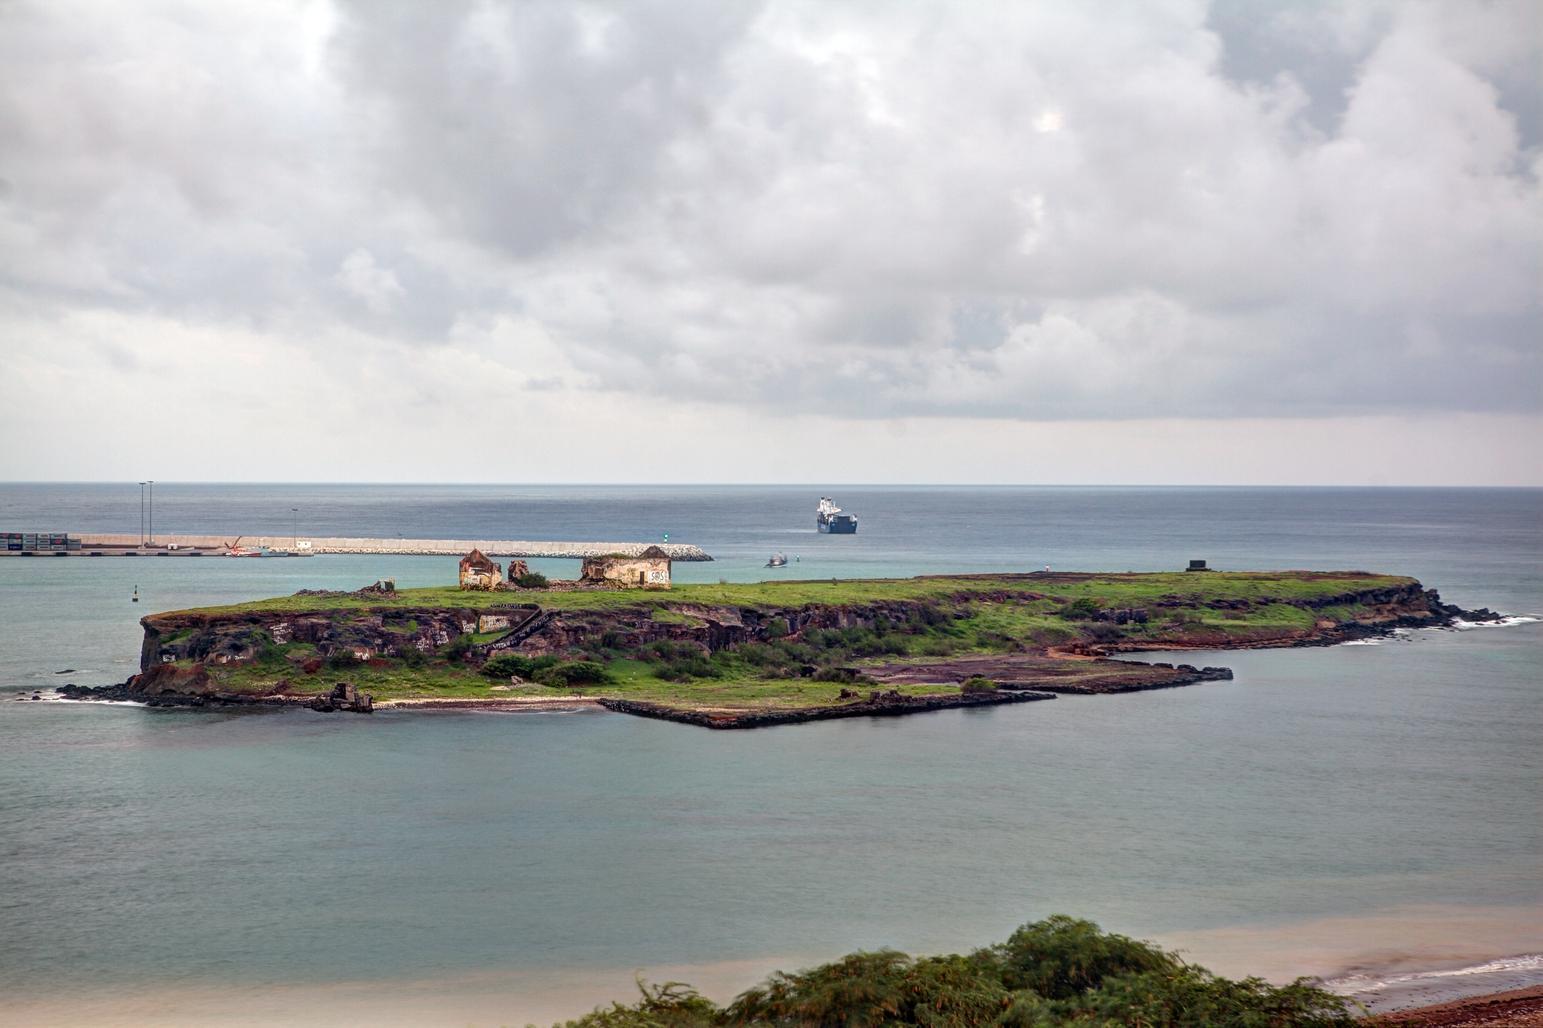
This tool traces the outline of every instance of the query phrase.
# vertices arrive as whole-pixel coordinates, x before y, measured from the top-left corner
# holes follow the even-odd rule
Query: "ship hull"
[[[857,530],[857,522],[855,518],[843,518],[839,517],[828,521],[822,519],[817,521],[817,527],[819,532],[827,534],[855,534]]]

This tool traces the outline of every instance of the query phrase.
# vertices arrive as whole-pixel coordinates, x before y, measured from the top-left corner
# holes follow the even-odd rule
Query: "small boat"
[[[776,567],[783,567],[788,564],[788,560],[785,554],[780,553],[776,553],[769,558],[765,566],[769,568]]]

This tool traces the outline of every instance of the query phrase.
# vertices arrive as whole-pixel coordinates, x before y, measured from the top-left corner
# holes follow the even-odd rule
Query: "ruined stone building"
[[[501,585],[502,566],[492,561],[478,549],[474,549],[459,561],[459,587],[464,590],[495,590]]]
[[[580,580],[588,584],[603,584],[631,588],[669,588],[671,580],[671,561],[667,553],[658,546],[650,546],[637,556],[614,554],[584,558]]]

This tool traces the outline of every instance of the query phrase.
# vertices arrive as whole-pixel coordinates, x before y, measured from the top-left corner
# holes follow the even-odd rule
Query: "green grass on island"
[[[832,705],[874,688],[864,670],[899,661],[916,665],[998,654],[1031,655],[1078,643],[1116,649],[1277,644],[1307,635],[1327,622],[1346,623],[1376,615],[1368,595],[1412,588],[1413,579],[1364,573],[1212,572],[1208,573],[971,575],[875,580],[692,584],[665,590],[525,590],[482,592],[445,588],[410,589],[384,595],[344,593],[299,595],[153,616],[147,621],[168,627],[161,644],[185,644],[209,622],[249,621],[261,626],[291,615],[325,615],[342,631],[379,615],[375,629],[405,640],[432,611],[478,613],[532,604],[561,617],[588,619],[580,643],[519,666],[519,680],[511,685],[508,673],[486,674],[480,665],[501,631],[461,634],[447,646],[358,661],[346,653],[321,656],[309,642],[278,643],[261,627],[250,659],[202,662],[217,689],[244,692],[319,692],[345,680],[378,699],[498,699],[596,696],[691,708],[735,710],[794,709]],[[711,649],[692,635],[729,608],[759,625],[754,639]],[[787,615],[829,607],[865,611],[861,624],[788,631]],[[910,696],[958,692],[958,682],[886,685]],[[1055,674],[1094,674],[1094,665],[1067,662]],[[900,613],[871,615],[874,605],[886,603]]]
[[[1196,573],[1035,573],[1019,575],[958,575],[887,579],[847,579],[678,584],[664,590],[543,589],[490,592],[461,590],[453,586],[404,589],[391,594],[317,593],[279,597],[198,609],[199,614],[251,612],[300,613],[349,609],[436,608],[482,610],[530,602],[553,610],[599,610],[643,606],[670,609],[693,605],[775,608],[820,604],[850,605],[882,601],[943,599],[960,593],[1001,591],[1038,592],[1072,601],[1086,597],[1106,607],[1138,605],[1170,596],[1200,604],[1220,599],[1303,601],[1350,592],[1411,584],[1414,579],[1363,572],[1210,572]]]

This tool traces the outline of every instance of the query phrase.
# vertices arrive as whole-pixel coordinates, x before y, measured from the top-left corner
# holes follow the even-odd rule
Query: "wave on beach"
[[[1532,974],[1543,973],[1543,954],[1524,954],[1494,959],[1480,964],[1456,968],[1382,975],[1363,972],[1354,972],[1326,980],[1324,986],[1342,993],[1368,994],[1403,985],[1494,974]]]
[[[1323,985],[1332,991],[1360,1002],[1373,1013],[1430,1005],[1535,986],[1543,982],[1543,954],[1520,954],[1454,968],[1396,973],[1357,971],[1324,980]]]

